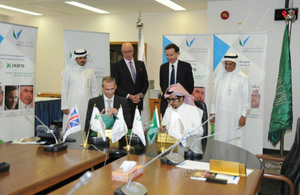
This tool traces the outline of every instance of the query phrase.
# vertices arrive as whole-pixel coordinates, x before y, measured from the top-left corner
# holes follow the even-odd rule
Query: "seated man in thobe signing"
[[[194,97],[187,92],[182,86],[182,85],[178,83],[170,86],[169,86],[164,95],[164,96],[167,100],[169,103],[164,116],[160,127],[160,131],[162,131],[166,130],[170,131],[172,114],[173,114],[173,111],[177,112],[182,120],[182,122],[186,129],[185,130],[184,134],[189,134],[193,135],[202,136],[203,135],[202,120],[203,111],[194,105]]]

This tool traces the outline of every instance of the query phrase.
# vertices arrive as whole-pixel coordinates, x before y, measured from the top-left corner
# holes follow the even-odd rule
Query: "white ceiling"
[[[0,4],[13,7],[43,14],[44,16],[67,15],[80,15],[99,14],[94,12],[72,6],[63,2],[66,0],[0,0]],[[170,12],[175,11],[159,3],[154,0],[75,0],[78,2],[92,6],[110,12],[110,14],[139,13],[139,8],[141,5],[141,12]],[[212,0],[172,0],[176,3],[185,8],[189,11],[196,10],[207,10],[207,2]],[[25,14],[0,8],[0,15],[5,16],[29,16]]]

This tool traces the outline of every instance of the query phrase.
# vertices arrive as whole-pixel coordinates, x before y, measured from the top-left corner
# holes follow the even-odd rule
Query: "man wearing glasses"
[[[164,96],[169,103],[168,108],[167,108],[160,127],[160,131],[164,131],[169,129],[173,110],[178,113],[181,118],[183,123],[186,128],[187,132],[184,133],[186,133],[195,134],[193,135],[201,136],[203,135],[202,120],[203,111],[194,105],[194,97],[187,92],[183,87],[181,84],[177,83],[170,86],[169,86],[164,95]]]
[[[219,71],[215,79],[214,84],[213,94],[211,102],[211,114],[216,116],[210,121],[215,124],[215,133],[221,132],[223,131],[232,129],[239,126],[243,127],[246,123],[246,116],[250,109],[250,88],[248,79],[247,75],[240,71],[240,67],[238,61],[238,54],[230,53],[225,55],[222,61],[222,66]],[[243,146],[244,128],[236,131],[231,131],[228,133],[215,136],[215,139],[221,141],[225,142],[242,147]]]
[[[143,110],[143,98],[149,86],[147,73],[144,62],[137,60],[133,59],[134,49],[131,43],[127,42],[123,44],[121,50],[124,57],[119,61],[113,64],[111,68],[111,75],[115,80],[118,87],[116,90],[116,94],[127,99],[129,104],[130,111],[132,120],[133,121],[134,114],[136,106],[138,106],[139,111]]]

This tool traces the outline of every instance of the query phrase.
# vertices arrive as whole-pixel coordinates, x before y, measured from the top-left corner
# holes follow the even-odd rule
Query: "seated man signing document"
[[[108,116],[104,119],[103,120],[107,127],[108,122],[109,118],[106,118],[109,117],[113,117],[117,116],[120,105],[122,105],[124,118],[127,126],[129,128],[131,128],[132,124],[131,118],[129,110],[129,105],[127,100],[126,99],[119,96],[115,95],[115,91],[117,87],[114,77],[107,76],[103,78],[102,83],[102,87],[103,95],[98,96],[89,100],[86,118],[85,129],[86,133],[88,131],[92,113],[94,105],[98,108],[101,113],[106,115]],[[105,128],[110,128],[112,124],[110,124],[110,126]]]
[[[160,131],[168,130],[168,133],[174,137],[175,136],[178,140],[186,134],[201,136],[203,135],[202,120],[203,111],[194,105],[194,97],[187,92],[182,86],[181,84],[177,83],[169,86],[164,95],[169,103],[168,108],[167,108],[160,127]],[[180,125],[174,119],[179,116],[184,124]],[[176,127],[184,125],[181,129]],[[181,143],[185,146],[185,142]]]

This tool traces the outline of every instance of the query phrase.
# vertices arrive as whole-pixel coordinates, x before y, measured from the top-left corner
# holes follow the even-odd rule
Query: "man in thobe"
[[[173,111],[177,112],[182,120],[183,124],[186,128],[185,132],[182,134],[190,134],[194,135],[201,136],[203,135],[202,120],[203,111],[199,108],[195,106],[194,101],[194,97],[187,92],[180,83],[177,83],[172,85],[168,87],[164,95],[165,99],[169,102],[168,108],[167,108],[160,127],[160,131],[164,131],[167,130],[169,131]],[[185,144],[183,141],[183,145],[185,146]]]
[[[65,132],[68,121],[69,115],[72,108],[77,104],[81,126],[83,131],[85,122],[87,107],[89,99],[95,97],[99,95],[98,86],[96,79],[95,73],[90,64],[91,58],[87,51],[84,49],[78,49],[74,51],[74,54],[71,59],[71,65],[62,72],[63,77],[62,86],[61,108],[63,112],[64,116],[63,125],[63,132]],[[71,138],[76,138],[77,142],[82,141],[82,137],[81,132],[77,132],[70,135]]]
[[[238,61],[238,54],[230,53],[225,55],[222,61],[222,66],[217,75],[214,82],[213,94],[211,102],[211,115],[215,114],[215,118],[210,121],[213,123],[215,122],[215,133],[232,129],[239,126],[244,127],[246,123],[246,116],[250,109],[250,87],[247,75],[240,71],[240,67]],[[216,140],[218,140],[242,147],[243,147],[244,143],[243,139],[244,135],[244,128],[232,131],[222,134],[214,136]]]

